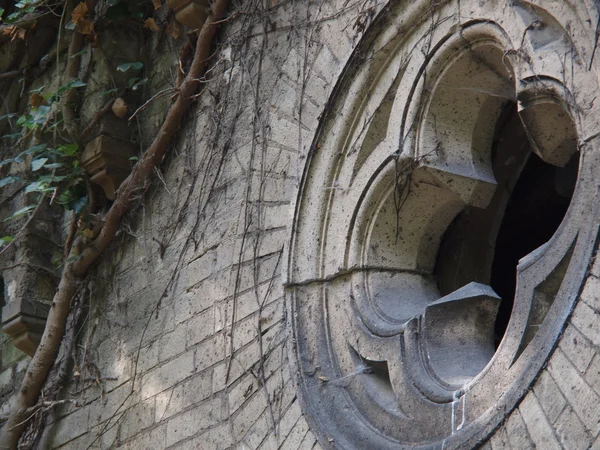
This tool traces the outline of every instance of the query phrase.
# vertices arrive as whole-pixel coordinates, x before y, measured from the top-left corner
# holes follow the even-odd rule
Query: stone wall
[[[263,10],[258,4],[235,5],[241,9],[223,29],[211,78],[185,124],[159,177],[148,190],[140,194],[139,207],[127,218],[117,239],[91,275],[87,292],[89,307],[73,372],[76,376],[64,395],[77,401],[58,410],[49,434],[52,449],[142,448],[201,449],[249,448],[316,449],[335,445],[335,436],[317,438],[312,419],[304,415],[300,400],[289,288],[289,246],[296,204],[310,152],[320,152],[315,139],[326,117],[343,112],[328,105],[342,74],[354,71],[350,60],[366,28],[383,8],[383,3],[328,1],[308,3],[274,2]],[[500,423],[483,449],[563,448],[578,449],[598,447],[600,388],[600,260],[586,273],[584,286],[556,347],[531,387],[523,386],[525,395]],[[571,20],[575,40],[589,39],[581,47],[590,50],[599,14],[590,1],[552,2],[552,18]],[[480,17],[477,2],[455,2],[461,22]],[[23,362],[13,367],[3,354],[3,363],[11,367],[0,373],[0,390],[5,379],[16,380],[23,369]],[[597,139],[591,133],[581,139]]]

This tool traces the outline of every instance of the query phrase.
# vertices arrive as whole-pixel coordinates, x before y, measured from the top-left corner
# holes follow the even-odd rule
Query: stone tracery
[[[575,53],[567,33],[549,13],[522,1],[510,8],[499,9],[493,20],[457,18],[452,4],[432,11],[420,5],[391,17],[370,45],[371,61],[358,68],[335,107],[335,118],[325,124],[298,202],[290,256],[290,278],[301,385],[306,408],[323,434],[333,438],[341,448],[358,447],[367,440],[374,449],[421,445],[454,446],[483,439],[515,404],[540,368],[569,311],[593,248],[593,213],[584,218],[577,212],[584,208],[591,165],[589,155],[579,155],[578,142],[587,130],[570,88],[577,78],[560,63],[562,56]],[[570,198],[576,176],[580,177],[564,221],[551,229],[551,240],[520,259],[511,317],[501,342],[494,324],[501,299],[491,286],[496,239],[513,192],[530,158],[555,168],[557,189]],[[400,16],[417,25],[411,32],[389,38]],[[500,23],[516,23],[507,30]]]

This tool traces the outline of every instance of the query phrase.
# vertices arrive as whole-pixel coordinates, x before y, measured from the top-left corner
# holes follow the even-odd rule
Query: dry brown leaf
[[[81,34],[85,35],[89,35],[93,33],[94,31],[94,24],[91,20],[83,19],[77,23],[77,31]]]
[[[181,34],[180,27],[179,23],[174,20],[172,20],[167,26],[165,32],[175,40],[179,39],[179,38]]]
[[[144,27],[149,29],[152,31],[156,32],[160,31],[160,30],[154,19],[150,17],[151,18],[147,18],[144,24]]]
[[[92,229],[87,228],[81,231],[81,232],[86,238],[91,239],[94,237],[94,233]]]
[[[45,104],[45,100],[43,96],[37,93],[32,93],[29,99],[29,103],[31,107],[36,108],[41,105]]]
[[[119,97],[113,102],[112,109],[113,113],[118,117],[122,119],[126,117],[128,113],[128,106],[125,100],[124,99]]]
[[[162,4],[161,0],[152,0],[153,5],[155,10],[158,9],[162,6]]]
[[[81,1],[73,11],[72,16],[72,22],[76,24],[78,24],[83,20],[85,19],[85,16],[88,12],[88,8],[86,3]]]
[[[2,34],[5,35],[10,36],[13,41],[18,38],[18,39],[25,40],[26,36],[26,30],[18,27],[16,26],[8,26],[4,28],[2,28]]]

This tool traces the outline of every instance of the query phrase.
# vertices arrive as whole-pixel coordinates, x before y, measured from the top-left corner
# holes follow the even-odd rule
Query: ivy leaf
[[[54,188],[49,186],[45,183],[43,182],[37,181],[28,185],[25,189],[25,193],[36,192],[52,192],[56,189]]]
[[[62,153],[67,156],[73,156],[77,153],[78,149],[78,144],[74,143],[71,144],[61,145],[57,149]]]
[[[0,188],[21,180],[21,178],[20,177],[12,176],[11,176],[1,179],[0,180]],[[1,166],[1,162],[0,164]]]
[[[63,167],[64,167],[64,164],[62,163],[52,163],[48,164],[44,164],[46,165],[44,167],[51,170],[56,169]]]
[[[87,200],[88,200],[87,196],[84,196],[80,198],[79,199],[72,202],[71,207],[76,214],[80,214],[83,209],[87,204]]]
[[[33,160],[31,163],[31,170],[35,172],[36,171],[40,170],[45,164],[48,160],[48,158],[38,158],[40,159]]]
[[[125,63],[120,65],[116,67],[116,70],[122,72],[126,72],[130,70],[132,70],[136,71],[141,70],[144,66],[145,65],[141,62],[133,62],[129,63]]]
[[[66,83],[59,87],[56,94],[60,95],[69,90],[72,89],[86,86],[87,84],[84,82],[76,78],[74,78]]]
[[[22,208],[15,212],[10,216],[5,219],[4,218],[4,222],[14,219],[18,218],[28,213],[33,210],[38,206],[36,205],[29,205],[23,208]]]
[[[5,236],[0,238],[0,247],[5,247],[3,246],[7,245],[13,241],[15,239],[11,236]]]

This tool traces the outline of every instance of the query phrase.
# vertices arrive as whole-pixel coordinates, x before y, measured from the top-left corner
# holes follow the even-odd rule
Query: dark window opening
[[[495,343],[497,348],[504,335],[511,315],[516,287],[516,271],[519,260],[550,240],[563,220],[570,203],[578,173],[579,154],[575,151],[573,156],[565,167],[557,167],[546,163],[532,151],[515,104],[509,104],[498,120],[492,152],[492,166],[498,185],[494,196],[486,209],[469,207],[459,214],[448,228],[440,245],[435,271],[441,295],[445,295],[473,281],[489,284],[502,299],[495,323]]]

